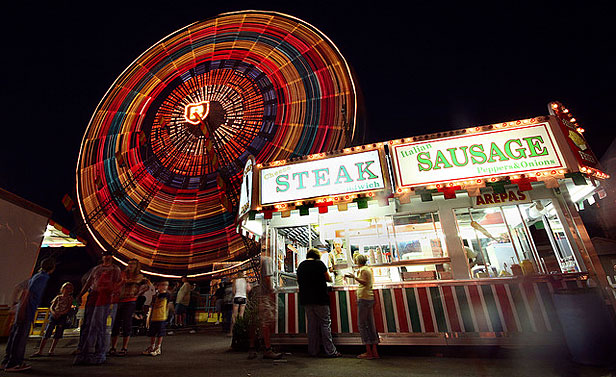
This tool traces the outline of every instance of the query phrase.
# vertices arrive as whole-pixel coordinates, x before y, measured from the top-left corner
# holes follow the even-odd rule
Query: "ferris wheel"
[[[140,56],[116,79],[95,110],[82,141],[77,168],[77,190],[78,206],[87,229],[101,249],[112,249],[121,260],[138,259],[149,272],[174,275],[207,271],[213,263],[238,258],[248,253],[241,238],[235,231],[234,219],[242,170],[250,154],[260,163],[339,149],[351,144],[359,133],[356,128],[357,98],[349,67],[335,45],[320,31],[303,21],[280,13],[264,11],[241,11],[222,15],[184,27],[159,41]]]

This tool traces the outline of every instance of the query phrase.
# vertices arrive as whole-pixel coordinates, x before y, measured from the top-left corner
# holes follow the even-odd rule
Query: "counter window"
[[[537,200],[531,203],[508,206],[497,206],[489,208],[455,209],[459,235],[468,259],[471,277],[478,278],[504,276],[520,273],[562,273],[579,271],[579,267],[575,259],[573,250],[551,200]]]

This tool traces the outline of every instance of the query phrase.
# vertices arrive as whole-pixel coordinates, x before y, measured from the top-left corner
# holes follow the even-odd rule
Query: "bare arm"
[[[325,278],[327,282],[332,282],[332,279],[328,271],[325,271]]]

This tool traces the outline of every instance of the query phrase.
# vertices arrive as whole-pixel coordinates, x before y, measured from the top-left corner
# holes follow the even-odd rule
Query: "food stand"
[[[553,292],[565,288],[587,289],[589,280],[603,284],[606,278],[574,204],[599,189],[599,180],[608,178],[598,167],[596,159],[584,141],[581,130],[560,103],[550,103],[551,115],[366,145],[264,164],[255,163],[249,184],[241,186],[247,204],[240,213],[238,228],[248,236],[261,238],[262,250],[272,257],[278,293],[278,319],[273,343],[298,344],[307,343],[305,314],[299,302],[295,273],[308,248],[315,247],[333,252],[333,243],[340,243],[346,263],[340,263],[340,253],[334,259],[324,253],[322,260],[338,275],[352,267],[354,254],[365,254],[374,272],[376,326],[384,344],[468,345],[545,344],[560,338],[561,330],[552,299]],[[332,286],[330,297],[333,337],[336,344],[361,344],[357,323],[356,287],[346,280]]]

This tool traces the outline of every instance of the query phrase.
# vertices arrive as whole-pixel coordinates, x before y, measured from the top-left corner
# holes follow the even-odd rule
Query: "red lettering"
[[[492,195],[490,194],[486,194],[485,197],[486,204],[493,204],[494,202],[492,198]]]
[[[500,195],[498,193],[494,193],[496,194],[493,194],[494,203],[500,203]]]
[[[527,198],[526,194],[518,190],[517,192],[519,200],[522,201],[527,199]]]
[[[498,195],[500,195],[500,199],[504,204],[507,200],[507,195],[506,193],[502,193]]]
[[[486,204],[482,196],[480,195],[476,197],[476,205],[484,205]]]
[[[515,201],[519,200],[518,199],[513,191],[508,191],[509,195],[508,200],[512,202]]]

